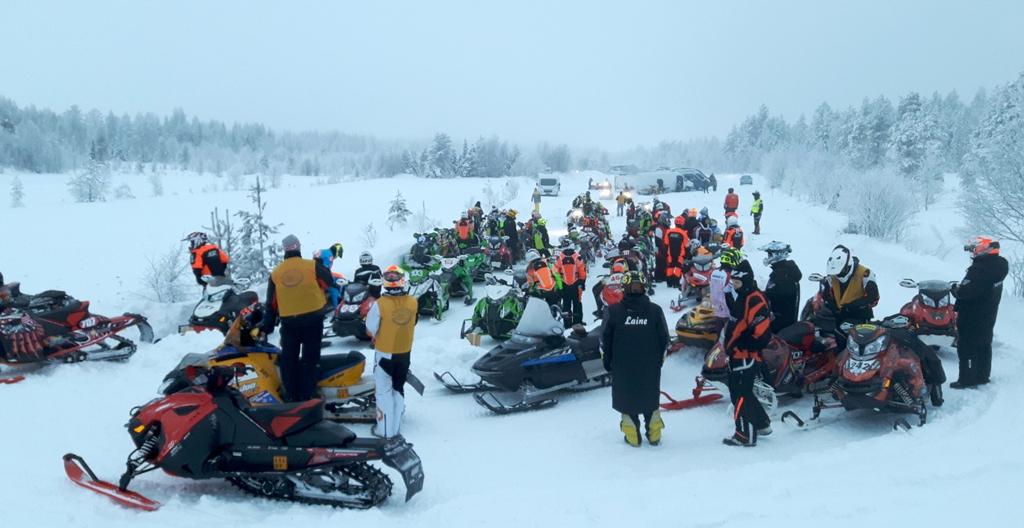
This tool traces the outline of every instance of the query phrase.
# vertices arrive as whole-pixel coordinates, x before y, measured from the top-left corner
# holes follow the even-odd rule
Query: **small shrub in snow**
[[[408,218],[412,213],[408,209],[404,198],[399,189],[396,193],[395,198],[390,202],[387,222],[389,230],[393,230],[396,225],[403,227],[407,224]]]
[[[1013,284],[1012,294],[1017,297],[1024,297],[1024,255],[1015,252],[1009,259],[1009,274],[1012,280]]]
[[[364,246],[371,249],[374,248],[377,242],[378,235],[373,223],[371,221],[364,229],[361,238],[361,240]]]
[[[186,297],[183,285],[183,279],[187,270],[185,253],[179,246],[173,246],[165,253],[154,258],[147,257],[147,265],[144,271],[143,283],[148,293],[152,295],[152,299],[161,302],[169,303],[183,301]]]
[[[104,162],[91,161],[84,171],[71,177],[68,181],[69,190],[75,202],[83,202],[90,203],[105,200],[110,184],[109,168]]]
[[[265,212],[267,202],[263,199],[266,189],[263,185],[259,176],[257,176],[255,185],[250,188],[249,198],[255,207],[254,211],[238,211],[234,215],[241,220],[238,235],[238,256],[231,255],[235,263],[235,271],[238,277],[249,279],[254,282],[261,282],[269,276],[270,271],[281,259],[280,245],[270,239],[278,232],[281,224],[272,225],[265,222]]]
[[[857,177],[849,179],[839,199],[839,209],[849,216],[849,232],[886,240],[897,241],[902,239],[916,210],[915,201],[911,199],[907,181],[895,171],[879,169],[862,172]]]
[[[24,206],[23,200],[24,196],[24,191],[22,182],[16,175],[11,182],[10,196],[12,208],[19,208]]]
[[[162,182],[162,176],[158,173],[152,173],[148,176],[148,180],[151,188],[151,192],[152,196],[157,197],[163,196],[164,192],[164,188]]]
[[[114,189],[115,199],[121,200],[128,199],[136,199],[132,191],[130,186],[126,183],[123,183]]]

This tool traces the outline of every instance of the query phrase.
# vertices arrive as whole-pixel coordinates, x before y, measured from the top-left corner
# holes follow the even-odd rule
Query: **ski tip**
[[[787,423],[786,420],[788,418],[792,418],[797,426],[801,428],[805,426],[805,421],[798,416],[795,412],[791,411],[787,411],[782,414],[781,419],[782,423]]]
[[[14,384],[23,381],[26,377],[19,375],[7,378],[0,378],[0,384]]]
[[[66,475],[73,483],[83,488],[88,489],[106,497],[123,506],[142,511],[155,511],[160,508],[161,504],[132,491],[122,490],[114,484],[98,479],[86,462],[79,456],[72,453],[68,453],[62,456]]]

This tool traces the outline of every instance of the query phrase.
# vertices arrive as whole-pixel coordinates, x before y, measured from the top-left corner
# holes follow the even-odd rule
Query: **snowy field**
[[[455,302],[442,323],[423,321],[418,328],[412,370],[429,385],[425,396],[410,395],[403,433],[421,456],[427,480],[423,492],[406,504],[398,475],[395,495],[377,510],[350,511],[253,499],[222,481],[193,482],[151,472],[135,481],[134,489],[165,504],[157,513],[132,512],[73,485],[63,474],[59,456],[70,450],[84,456],[103,477],[116,479],[132,446],[124,427],[130,408],[152,399],[163,376],[185,353],[209,350],[219,342],[216,334],[168,336],[155,345],[143,345],[128,363],[77,365],[50,369],[19,384],[0,388],[0,506],[4,527],[55,526],[268,526],[560,526],[853,526],[903,524],[934,526],[1007,524],[1017,511],[1012,507],[1023,480],[1024,452],[1011,443],[1018,439],[1024,349],[1012,339],[1024,313],[1020,302],[1005,294],[995,335],[993,383],[973,391],[946,390],[946,405],[929,411],[929,423],[908,433],[891,431],[891,416],[826,410],[819,425],[802,430],[774,421],[775,433],[753,449],[728,448],[719,443],[733,428],[726,404],[666,413],[663,445],[636,449],[624,445],[608,389],[563,397],[553,409],[503,417],[491,416],[468,397],[450,394],[433,382],[431,371],[464,372],[492,343],[476,348],[458,339],[458,326],[471,310]],[[211,208],[247,209],[245,191],[223,191],[223,181],[186,174],[164,176],[165,197],[152,198],[144,177],[126,175],[139,199],[95,204],[70,203],[64,177],[24,175],[25,209],[0,208],[4,237],[0,271],[30,292],[59,288],[89,301],[98,314],[139,311],[151,318],[159,337],[184,321],[192,302],[164,306],[148,300],[141,282],[146,259],[168,252],[184,235],[208,223]],[[969,261],[950,221],[957,218],[950,193],[922,219],[905,246],[841,234],[845,218],[756,184],[739,188],[736,177],[723,176],[717,193],[664,194],[673,209],[706,206],[719,217],[725,188],[733,184],[741,194],[741,213],[749,209],[751,190],[761,189],[766,207],[761,236],[753,236],[750,216],[742,216],[750,250],[774,239],[790,242],[803,273],[821,272],[832,246],[842,241],[876,273],[881,294],[878,316],[896,312],[914,293],[897,285],[900,278],[959,280]],[[382,267],[394,261],[411,244],[414,226],[389,232],[385,225],[387,204],[400,188],[415,213],[424,203],[429,216],[446,224],[476,199],[485,201],[485,180],[423,180],[407,177],[313,186],[314,179],[295,177],[268,193],[268,219],[302,239],[304,254],[341,240],[347,251],[336,269],[350,275],[356,265],[365,226],[372,221],[380,234],[374,253]],[[682,353],[666,361],[662,387],[677,396],[687,396],[701,359]],[[586,188],[587,174],[564,179],[562,196],[543,200],[542,208],[555,237],[572,197]],[[947,338],[934,338],[950,379],[956,379],[956,358]],[[513,206],[526,216],[533,183],[522,179]],[[760,251],[748,251],[762,287],[767,276]],[[781,406],[808,416],[812,398],[806,397]],[[661,287],[657,294],[673,326],[678,316],[666,309],[673,294]],[[324,353],[363,346],[346,339]],[[623,219],[612,217],[614,235],[622,233]],[[0,189],[8,188],[12,173],[0,174]],[[588,291],[584,312],[594,310]],[[805,280],[803,298],[815,287]]]

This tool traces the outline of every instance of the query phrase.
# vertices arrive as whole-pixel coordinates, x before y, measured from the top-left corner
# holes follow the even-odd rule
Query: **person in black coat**
[[[955,389],[970,388],[989,382],[991,370],[992,341],[1004,279],[1008,273],[1008,261],[999,255],[999,241],[986,237],[973,237],[963,249],[972,253],[972,261],[963,280],[951,290],[956,299],[955,308],[958,314],[958,343],[959,373],[958,380],[949,385]]]
[[[767,253],[763,263],[772,269],[764,292],[769,302],[772,315],[771,331],[775,333],[797,322],[800,299],[800,281],[803,275],[796,263],[789,259],[791,252],[791,246],[782,242],[774,241],[759,249]]]
[[[623,278],[622,283],[625,295],[622,302],[608,307],[605,313],[602,336],[603,361],[605,369],[612,374],[612,388],[613,408],[621,414],[620,429],[624,432],[626,442],[635,447],[640,447],[640,415],[644,417],[648,442],[652,445],[659,445],[664,424],[659,413],[661,370],[669,340],[667,324],[661,307],[647,297],[643,274],[631,270]]]

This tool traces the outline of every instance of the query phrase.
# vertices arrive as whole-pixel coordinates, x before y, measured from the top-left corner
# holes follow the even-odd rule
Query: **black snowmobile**
[[[223,277],[204,277],[206,283],[202,297],[195,307],[187,324],[178,326],[179,335],[192,331],[197,332],[213,329],[225,334],[242,309],[258,301],[258,293],[251,291],[243,291],[250,283],[245,280],[234,281]]]
[[[588,332],[582,325],[575,325],[570,334],[566,337],[563,323],[552,313],[552,309],[542,299],[530,298],[518,325],[509,340],[495,347],[474,363],[472,370],[481,380],[472,384],[461,383],[450,371],[434,375],[446,388],[457,393],[473,393],[477,403],[497,414],[505,414],[551,407],[558,402],[552,395],[559,390],[582,391],[610,385],[611,375],[603,367],[600,350],[600,326]]]

